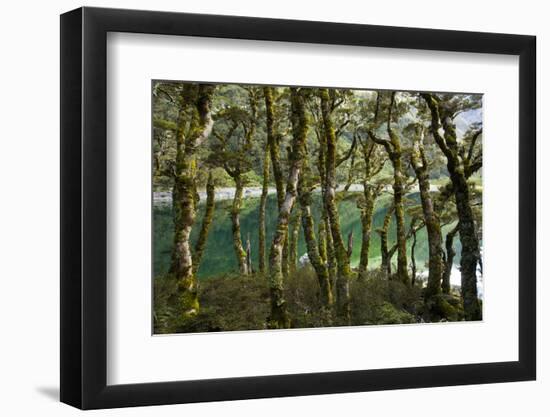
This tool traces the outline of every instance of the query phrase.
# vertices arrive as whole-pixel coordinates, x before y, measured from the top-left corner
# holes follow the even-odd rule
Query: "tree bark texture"
[[[387,132],[390,140],[379,139],[372,131],[369,131],[369,135],[374,142],[383,145],[393,166],[394,180],[393,186],[394,198],[394,209],[396,224],[396,234],[398,259],[397,262],[397,278],[406,285],[410,284],[408,275],[407,262],[406,237],[404,207],[403,203],[404,193],[404,186],[402,156],[402,148],[400,139],[391,126],[392,113],[395,97],[395,91],[391,95],[391,101],[388,109]]]
[[[195,245],[195,249],[193,259],[193,272],[196,274],[199,268],[206,245],[210,226],[213,219],[215,207],[215,187],[212,172],[209,171],[206,189],[206,193],[207,195],[205,205],[205,212],[203,217],[198,239]]]
[[[246,252],[243,246],[242,241],[240,223],[240,212],[242,203],[242,199],[244,187],[240,174],[234,175],[235,188],[235,192],[231,209],[232,235],[233,241],[233,245],[239,270],[242,275],[246,275],[249,273],[247,265]]]
[[[277,224],[270,250],[270,273],[269,280],[271,304],[271,315],[268,321],[268,328],[288,328],[291,324],[284,297],[284,287],[282,265],[282,257],[283,247],[290,217],[297,194],[297,184],[302,166],[302,162],[305,158],[305,147],[308,125],[305,111],[304,94],[303,90],[291,88],[291,105],[293,133],[293,139],[291,157],[284,201],[280,207]]]
[[[321,108],[324,131],[326,139],[326,182],[325,203],[330,223],[332,239],[333,241],[337,264],[336,293],[336,310],[340,324],[348,325],[351,319],[349,285],[351,273],[347,251],[342,237],[336,200],[336,138],[335,131],[332,119],[329,94],[327,89],[320,89],[321,103]]]
[[[429,173],[423,145],[423,128],[419,128],[414,141],[413,149],[411,155],[411,162],[418,182],[425,226],[427,231],[429,254],[429,272],[427,286],[425,292],[425,301],[441,293],[441,284],[443,273],[443,260],[442,235],[439,217],[435,211],[433,202],[430,193]]]
[[[382,228],[377,230],[377,231],[380,236],[380,241],[381,263],[380,268],[386,275],[389,279],[391,276],[391,262],[389,254],[388,243],[388,232],[391,222],[392,216],[394,211],[394,207],[392,204],[387,210],[384,219]]]
[[[326,257],[326,246],[318,244],[315,234],[313,217],[311,211],[311,185],[309,180],[310,174],[306,158],[303,162],[303,172],[298,183],[298,195],[302,216],[302,226],[309,260],[316,273],[319,284],[320,292],[320,302],[329,310],[333,303],[332,289],[327,266],[325,260],[321,255],[319,248],[322,248]],[[319,231],[320,241],[324,238],[325,231],[322,219],[319,223],[320,227],[320,233]]]
[[[447,233],[445,240],[446,253],[445,264],[445,268],[442,280],[442,292],[445,294],[450,294],[451,285],[450,283],[450,279],[454,262],[454,258],[456,254],[454,247],[454,239],[459,229],[457,224],[452,230]]]
[[[466,320],[481,320],[481,307],[477,293],[477,276],[476,271],[479,258],[479,244],[476,232],[474,217],[470,203],[470,193],[465,172],[460,159],[455,126],[449,113],[434,95],[426,93],[421,95],[425,100],[431,112],[431,128],[434,139],[447,158],[447,166],[453,185],[456,207],[459,220],[459,230],[462,247],[460,264],[461,268],[461,292]],[[445,135],[443,136],[439,133],[442,126]]]
[[[266,224],[265,220],[266,216],[266,207],[268,194],[269,176],[270,169],[269,164],[269,154],[270,156],[269,146],[267,143],[264,155],[263,168],[263,176],[262,191],[260,199],[259,212],[258,250],[259,266],[259,270],[262,274],[266,272]]]
[[[180,313],[184,318],[196,315],[199,310],[198,285],[193,266],[193,260],[190,242],[190,235],[195,219],[196,169],[196,150],[210,135],[213,125],[211,105],[212,97],[215,87],[207,84],[185,84],[179,98],[179,109],[176,136],[176,157],[173,199],[175,232],[174,237],[174,247],[172,263],[172,271],[178,283],[178,295],[180,307]]]

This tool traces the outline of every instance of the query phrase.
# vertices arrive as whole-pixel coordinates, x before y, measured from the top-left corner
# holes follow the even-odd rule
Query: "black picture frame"
[[[536,62],[536,38],[532,36],[470,32],[227,16],[95,8],[84,7],[61,15],[61,364],[61,401],[81,409],[89,409],[290,396],[534,380],[536,376]],[[506,362],[264,376],[107,386],[107,304],[106,244],[107,240],[106,42],[107,32],[121,32],[277,41],[514,55],[519,56],[519,294],[519,361]]]

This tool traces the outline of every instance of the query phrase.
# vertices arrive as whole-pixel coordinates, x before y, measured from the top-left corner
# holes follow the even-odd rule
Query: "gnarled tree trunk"
[[[364,200],[360,208],[361,222],[361,244],[360,259],[358,269],[358,279],[365,279],[367,272],[369,260],[369,254],[371,235],[375,198],[376,198],[375,191],[368,183],[368,181],[364,181],[363,187],[364,189]]]
[[[424,295],[426,301],[441,293],[441,283],[443,272],[443,259],[442,236],[439,218],[434,209],[434,205],[430,193],[430,188],[428,167],[424,152],[423,143],[423,127],[421,127],[417,133],[411,155],[411,162],[418,181],[425,226],[427,232],[429,252],[429,272],[427,286]]]
[[[394,211],[394,207],[392,204],[387,210],[384,219],[382,228],[377,230],[377,231],[380,236],[380,243],[381,261],[380,270],[384,272],[389,279],[391,276],[391,260],[389,255],[388,242],[387,236],[392,217]]]
[[[309,169],[306,158],[303,162],[303,172],[298,183],[298,197],[301,208],[302,217],[302,226],[309,260],[315,271],[318,279],[320,291],[320,302],[328,309],[332,306],[333,299],[330,280],[327,266],[319,250],[320,246],[324,252],[326,257],[326,247],[318,244],[315,235],[313,217],[311,211],[311,184],[308,184],[309,174]],[[324,237],[325,232],[324,228],[320,226],[320,242]],[[320,221],[319,225],[324,225],[324,221]]]
[[[445,264],[445,269],[443,274],[442,283],[442,292],[445,294],[449,294],[451,288],[450,279],[452,271],[454,260],[456,253],[454,249],[454,239],[458,230],[458,223],[452,230],[447,233],[445,240],[446,253]]]
[[[231,209],[232,234],[234,251],[236,256],[239,271],[242,275],[246,275],[249,273],[247,265],[247,261],[246,252],[243,246],[242,241],[240,225],[240,213],[242,201],[242,197],[244,188],[243,182],[241,177],[238,173],[234,176],[235,188],[235,193]]]
[[[195,274],[198,271],[206,245],[210,226],[212,222],[215,208],[215,187],[212,172],[209,171],[206,189],[206,193],[207,195],[205,205],[205,212],[202,221],[201,229],[195,247],[193,258],[193,270]]]
[[[381,140],[371,131],[368,132],[373,141],[383,145],[393,166],[394,176],[393,190],[394,194],[394,208],[396,224],[397,256],[398,254],[397,265],[397,278],[406,285],[410,284],[408,275],[407,262],[406,237],[404,207],[403,203],[404,193],[404,185],[402,159],[402,150],[400,138],[394,131],[391,126],[392,113],[395,97],[395,91],[391,95],[391,100],[388,111],[387,130],[390,140]]]
[[[331,114],[329,93],[327,89],[320,89],[321,107],[324,131],[326,139],[326,191],[324,196],[326,208],[328,215],[337,263],[336,294],[336,310],[340,324],[349,324],[351,319],[349,284],[351,273],[347,251],[342,237],[336,200],[336,137]]]
[[[295,207],[292,213],[290,222],[289,226],[288,243],[288,258],[289,272],[292,274],[296,272],[297,265],[298,259],[298,245],[299,235],[301,216],[301,212],[300,207]]]
[[[178,295],[180,307],[180,313],[184,318],[196,315],[199,309],[198,286],[193,267],[193,261],[190,240],[190,235],[195,219],[196,169],[196,162],[195,157],[197,149],[211,133],[213,122],[211,111],[211,102],[215,86],[203,84],[185,84],[179,97],[180,105],[176,134],[176,157],[173,198],[175,232],[174,237],[174,249],[171,269],[178,283]],[[191,108],[191,115],[186,111]]]
[[[470,191],[468,187],[466,175],[460,159],[455,127],[450,115],[440,104],[432,94],[422,94],[431,112],[431,125],[432,133],[436,142],[447,158],[447,167],[452,181],[459,224],[460,240],[462,245],[461,260],[461,292],[466,320],[481,320],[481,307],[477,293],[477,278],[476,271],[479,258],[479,246],[472,209],[470,205]],[[444,138],[439,131],[442,126],[444,131]]]
[[[258,245],[259,271],[264,274],[266,270],[266,229],[265,216],[266,218],[266,207],[268,194],[269,176],[269,144],[267,144],[265,151],[263,165],[263,176],[262,191],[260,199],[259,212],[259,235]]]
[[[285,198],[285,187],[280,154],[279,141],[280,136],[275,133],[275,116],[273,87],[264,87],[263,89],[266,109],[266,128],[268,145],[270,154],[274,180],[276,189],[278,210],[280,210]],[[288,275],[288,226],[284,237],[282,259],[282,269],[284,277]]]
[[[304,94],[303,90],[291,88],[291,103],[293,134],[293,139],[289,173],[287,181],[285,198],[280,207],[277,224],[270,251],[270,272],[269,281],[271,301],[271,315],[268,321],[269,328],[290,328],[290,318],[288,314],[284,297],[283,273],[282,268],[282,252],[291,212],[297,195],[297,184],[302,166],[302,162],[305,158],[305,147],[308,125],[305,111]]]
[[[414,230],[414,225],[411,225],[412,235],[413,241],[411,247],[411,274],[412,276],[411,281],[411,285],[414,287],[416,280],[417,271],[415,251],[417,242],[417,233],[415,229]]]

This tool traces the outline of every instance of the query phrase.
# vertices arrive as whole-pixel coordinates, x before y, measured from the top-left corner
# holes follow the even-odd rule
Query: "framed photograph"
[[[93,8],[82,8],[61,15],[61,402],[87,409],[533,380],[536,376],[536,236],[535,37],[530,36],[241,17]]]

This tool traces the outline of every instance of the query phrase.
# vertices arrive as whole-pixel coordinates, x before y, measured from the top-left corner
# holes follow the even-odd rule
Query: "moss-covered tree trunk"
[[[380,244],[381,262],[380,269],[389,279],[391,276],[391,261],[389,253],[388,244],[388,232],[393,214],[394,208],[393,205],[388,208],[384,217],[382,228],[378,229],[377,231],[380,236]]]
[[[360,259],[358,269],[358,279],[365,279],[368,269],[371,235],[374,207],[376,195],[374,189],[367,183],[369,182],[365,180],[363,184],[363,190],[364,200],[360,208],[361,224],[361,242]]]
[[[261,273],[265,273],[266,269],[266,225],[265,221],[266,215],[266,207],[268,194],[269,178],[269,146],[267,143],[264,155],[263,166],[263,176],[262,191],[260,199],[259,212],[258,248],[259,270]]]
[[[195,249],[193,257],[193,270],[195,274],[198,271],[206,245],[210,226],[212,222],[215,208],[215,186],[212,171],[209,171],[206,189],[206,195],[205,210],[198,239],[195,245]]]
[[[358,269],[358,279],[362,280],[366,278],[369,261],[369,254],[372,230],[372,226],[375,202],[382,188],[381,184],[375,185],[371,183],[373,178],[383,169],[384,161],[380,158],[376,152],[376,144],[362,140],[360,136],[358,136],[362,151],[364,165],[363,180],[363,193],[362,198],[358,198],[357,205],[360,211],[361,225],[361,244],[360,259]],[[375,119],[377,120],[378,111],[376,111]],[[378,106],[379,104],[379,96],[378,98]]]
[[[243,248],[240,224],[240,213],[242,202],[243,191],[244,189],[243,180],[239,172],[233,177],[235,185],[235,192],[231,209],[232,235],[234,249],[239,270],[242,275],[246,275],[249,273],[247,265],[247,260],[245,248]]]
[[[423,145],[423,127],[419,127],[415,136],[413,149],[411,155],[411,163],[415,172],[419,187],[421,203],[423,212],[424,222],[426,228],[428,240],[429,260],[429,271],[427,285],[424,293],[424,297],[427,302],[433,297],[440,294],[443,271],[443,260],[442,235],[439,217],[435,211],[433,202],[430,193],[429,173]]]
[[[329,273],[329,277],[331,285],[333,292],[333,298],[337,297],[336,296],[335,291],[336,287],[337,273],[337,263],[335,251],[334,244],[331,231],[330,220],[328,216],[324,202],[326,200],[325,193],[323,196],[323,204],[324,216],[323,223],[325,224],[326,236],[326,247],[327,265]]]
[[[292,213],[289,227],[288,242],[288,258],[289,272],[292,274],[296,272],[297,265],[298,259],[298,244],[300,227],[301,213],[300,207],[295,207]]]
[[[301,209],[302,226],[308,254],[308,258],[316,273],[319,284],[320,292],[319,291],[321,304],[326,308],[328,314],[333,303],[333,299],[330,279],[328,270],[325,259],[321,256],[321,250],[326,258],[326,241],[322,244],[318,244],[314,230],[314,223],[311,208],[312,197],[311,196],[312,188],[307,157],[303,162],[303,172],[298,183],[298,197]],[[319,237],[320,241],[325,239],[325,231],[324,226],[320,226]],[[318,225],[324,225],[324,221],[320,221]]]
[[[411,225],[412,235],[413,241],[411,247],[411,276],[412,274],[411,281],[411,286],[412,284],[413,288],[416,282],[417,268],[416,263],[416,257],[415,253],[417,241],[417,233],[415,229],[414,230],[414,225]]]
[[[394,182],[393,186],[394,196],[394,206],[396,225],[397,249],[397,278],[402,282],[407,285],[409,284],[409,280],[407,268],[406,234],[405,225],[405,219],[403,202],[404,192],[402,169],[401,156],[394,156],[392,160],[394,168]]]
[[[318,223],[317,231],[318,241],[318,251],[321,262],[326,265],[327,263],[327,243],[326,239],[327,239],[326,231],[325,222],[323,218],[321,218]]]
[[[174,247],[172,263],[172,272],[177,280],[178,296],[181,316],[185,318],[197,315],[199,308],[198,285],[193,266],[193,260],[190,241],[190,235],[195,219],[196,169],[196,155],[197,149],[211,133],[213,122],[211,111],[211,102],[215,86],[203,84],[185,84],[179,98],[179,110],[176,134],[176,155],[173,202],[174,212]]]
[[[458,223],[452,230],[447,233],[445,240],[446,253],[445,262],[445,269],[443,274],[442,283],[442,292],[445,294],[449,294],[451,288],[450,279],[454,262],[454,258],[456,254],[454,247],[454,239],[458,231]]]
[[[426,93],[422,95],[430,109],[432,121],[431,125],[432,133],[436,142],[447,158],[447,166],[453,185],[456,207],[459,220],[459,230],[462,247],[461,256],[461,292],[466,320],[481,320],[481,307],[477,293],[477,278],[476,271],[479,258],[479,244],[476,232],[474,217],[470,203],[470,192],[464,170],[461,162],[454,123],[451,114],[441,105],[434,95]],[[442,126],[445,135],[443,136],[439,133]]]
[[[400,139],[391,126],[392,118],[392,113],[395,97],[395,92],[393,92],[388,110],[387,131],[390,140],[381,140],[370,130],[369,135],[375,142],[383,145],[388,155],[393,167],[394,179],[393,187],[394,199],[394,209],[396,224],[397,256],[397,278],[406,285],[411,284],[408,276],[407,257],[405,219],[403,200],[404,196],[404,185],[402,157],[402,148]]]
[[[290,164],[284,200],[280,207],[277,224],[270,250],[270,271],[269,280],[271,304],[271,315],[268,321],[269,328],[290,328],[290,318],[288,314],[284,297],[284,289],[282,265],[282,253],[291,213],[296,199],[297,191],[297,184],[302,166],[302,162],[305,158],[305,145],[308,126],[305,108],[304,90],[291,88],[291,118],[293,129],[293,139]]]
[[[321,186],[322,199],[320,220],[319,225],[319,242],[322,247],[320,247],[320,255],[325,262],[328,268],[329,280],[333,297],[335,297],[334,291],[336,286],[337,265],[329,218],[325,202],[327,189],[326,184],[326,138],[323,125],[321,120],[317,135],[319,143],[318,158],[318,168]]]
[[[248,234],[246,242],[246,263],[247,271],[248,275],[253,273],[252,256],[251,246],[250,235]]]
[[[280,154],[280,137],[275,130],[275,115],[274,92],[273,87],[265,87],[263,88],[266,111],[266,127],[267,139],[276,191],[278,210],[280,210],[285,198],[285,183]],[[288,246],[288,228],[286,229],[284,238],[282,260],[282,270],[285,277],[288,275],[288,257],[289,253]]]
[[[351,272],[347,250],[342,237],[340,226],[339,216],[336,201],[336,136],[331,114],[330,97],[327,89],[320,89],[321,107],[324,131],[326,139],[326,181],[325,204],[328,215],[337,263],[336,294],[336,309],[339,323],[347,325],[350,324],[351,316],[350,304],[349,283]]]

